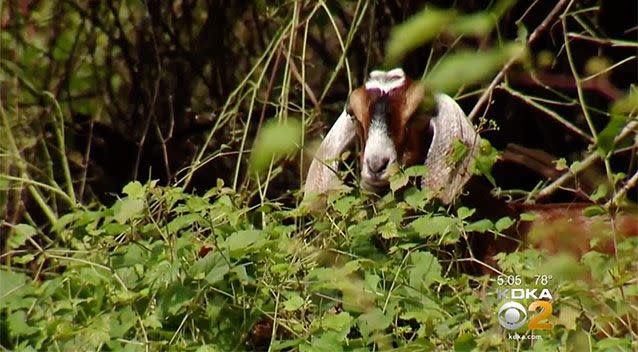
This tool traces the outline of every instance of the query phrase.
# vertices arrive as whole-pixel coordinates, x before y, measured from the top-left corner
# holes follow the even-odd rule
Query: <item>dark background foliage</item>
[[[302,19],[318,6],[313,3],[250,1],[145,1],[48,2],[44,1],[7,1],[3,6],[2,53],[4,72],[3,99],[16,98],[25,109],[47,105],[37,92],[51,91],[64,107],[69,151],[77,153],[73,169],[77,179],[87,170],[87,191],[81,194],[85,202],[95,197],[108,202],[110,192],[116,192],[131,179],[159,178],[163,184],[175,180],[179,171],[188,166],[202,147],[207,154],[219,150],[238,151],[244,129],[251,139],[264,121],[277,116],[283,107],[290,114],[300,115],[292,106],[280,107],[277,101],[285,89],[287,102],[301,102],[299,55],[305,50],[304,84],[314,95],[304,112],[315,121],[318,115],[329,126],[348,93],[348,72],[356,87],[371,69],[383,67],[385,48],[391,29],[425,6],[421,1],[378,1],[365,3],[365,15],[354,19],[363,3],[327,1],[308,24],[307,39],[300,23],[294,32],[287,32],[277,48],[268,47],[295,13]],[[498,88],[487,116],[498,123],[500,130],[485,135],[502,151],[509,142],[550,152],[556,158],[576,159],[589,142],[566,131],[532,105]],[[429,63],[434,63],[450,51],[471,48],[488,48],[500,41],[516,40],[521,30],[534,30],[554,7],[554,1],[518,1],[503,16],[492,35],[456,37],[447,33],[409,53],[401,65],[413,77],[420,78]],[[576,88],[564,50],[560,23],[554,21],[531,46],[531,61],[512,69],[508,85],[522,93],[552,100],[556,95],[543,88],[545,84],[574,99]],[[600,37],[634,41],[636,3],[581,1],[575,6],[585,9],[596,6],[596,10],[587,11],[580,17],[567,19],[567,26],[582,26]],[[626,61],[601,78],[583,84],[584,96],[590,105],[593,125],[600,131],[607,123],[607,117],[594,111],[606,111],[610,103],[622,97],[636,77],[635,59]],[[635,46],[617,46],[600,39],[572,39],[573,64],[580,73],[602,60],[602,66],[636,56]],[[229,153],[199,170],[188,186],[206,190],[219,177],[232,184],[240,153]],[[255,105],[240,97],[234,99],[233,116],[220,116],[232,93],[248,75],[260,56],[273,53],[271,61],[256,67],[265,78],[254,88],[258,95]],[[510,165],[496,170],[503,187],[528,189],[539,181]],[[428,6],[453,9],[463,14],[479,13],[494,4],[489,1],[433,1]],[[550,106],[559,115],[582,126],[583,118],[579,104],[562,102]],[[343,52],[334,30],[354,32],[346,53],[349,71],[340,62]],[[22,126],[46,138],[48,119],[32,118]],[[468,113],[476,102],[471,86],[456,93]],[[37,95],[31,97],[10,81],[17,76],[29,82]],[[279,183],[280,188],[298,188],[300,176],[288,174]],[[295,73],[290,85],[284,85],[288,68]],[[308,124],[308,135],[312,137],[321,125]],[[621,155],[613,164],[627,164],[627,155]],[[205,147],[206,136],[213,128],[214,134]],[[241,179],[245,177],[245,166],[242,162]],[[529,65],[534,66],[534,76],[529,74]],[[240,88],[240,94],[246,94],[247,88]],[[292,46],[284,43],[293,38]]]

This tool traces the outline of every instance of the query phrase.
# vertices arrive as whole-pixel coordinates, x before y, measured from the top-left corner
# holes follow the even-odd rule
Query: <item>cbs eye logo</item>
[[[527,312],[533,312],[540,308],[542,308],[541,312],[531,317],[528,324],[528,329],[533,330],[548,330],[552,328],[552,324],[546,323],[542,323],[541,321],[546,320],[552,313],[552,305],[549,301],[537,300],[530,304],[526,310],[524,306],[517,302],[509,301],[502,305],[498,312],[498,316],[499,324],[504,328],[508,330],[516,330],[525,325],[528,321],[527,316]]]

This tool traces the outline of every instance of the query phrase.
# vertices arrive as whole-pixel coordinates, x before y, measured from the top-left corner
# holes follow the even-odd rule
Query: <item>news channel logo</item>
[[[553,309],[552,302],[553,298],[550,289],[542,286],[548,285],[552,278],[551,275],[537,275],[535,283],[536,288],[530,288],[520,287],[522,284],[522,280],[519,275],[513,276],[509,275],[507,276],[500,276],[497,280],[497,297],[499,301],[505,301],[498,309],[497,315],[500,326],[507,330],[511,331],[520,329],[526,325],[528,330],[549,330],[553,328],[553,324],[549,323],[548,320],[552,315]],[[526,308],[521,302],[528,302],[532,301]],[[503,287],[513,285],[520,286],[515,288],[509,287]]]

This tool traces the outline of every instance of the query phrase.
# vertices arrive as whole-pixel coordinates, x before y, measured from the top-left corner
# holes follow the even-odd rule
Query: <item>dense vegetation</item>
[[[636,211],[638,174],[637,8],[634,1],[454,1],[325,1],[232,1],[216,0],[146,1],[0,0],[0,349],[21,351],[166,350],[219,351],[244,350],[354,351],[383,350],[627,350],[638,350],[638,215]],[[371,195],[358,189],[355,157],[344,155],[344,187],[328,197],[326,210],[315,214],[301,200],[300,187],[316,138],[337,117],[349,93],[374,68],[400,66],[431,91],[446,91],[461,104],[484,138],[474,181],[488,191],[485,198],[463,197],[452,206],[442,206],[427,189],[414,186],[422,166],[396,172],[387,195]],[[500,288],[522,286],[548,289],[552,296],[551,330],[517,330],[536,339],[515,339],[499,325]],[[516,245],[501,253],[503,240]]]

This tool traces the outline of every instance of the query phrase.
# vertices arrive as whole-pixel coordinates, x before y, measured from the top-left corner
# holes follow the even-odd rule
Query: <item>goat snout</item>
[[[383,173],[387,168],[390,163],[390,158],[387,156],[375,156],[371,157],[367,157],[366,163],[369,169],[372,173],[379,174]]]

